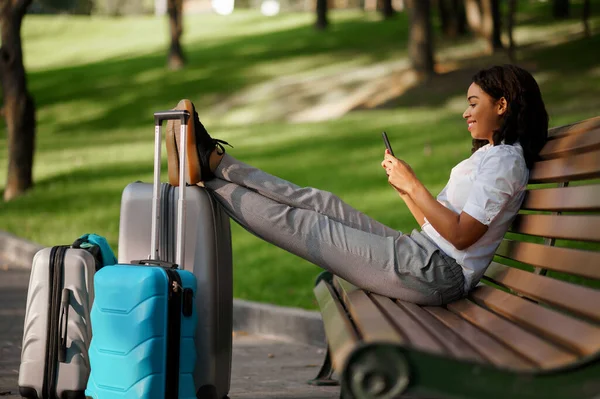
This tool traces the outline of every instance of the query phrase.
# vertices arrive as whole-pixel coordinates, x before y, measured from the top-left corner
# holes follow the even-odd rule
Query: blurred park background
[[[138,180],[152,182],[153,134],[153,111],[173,108],[181,98],[191,98],[211,135],[234,144],[227,152],[246,162],[304,186],[311,186],[334,192],[351,205],[393,228],[406,232],[418,227],[409,212],[388,184],[380,165],[384,150],[380,132],[387,131],[397,156],[407,161],[435,196],[443,187],[453,166],[470,155],[471,139],[461,116],[467,105],[466,91],[477,69],[514,61],[533,73],[541,87],[553,127],[600,115],[600,0],[547,0],[235,0],[235,4],[222,0],[0,0],[2,108],[0,135],[0,228],[43,245],[67,244],[88,231],[104,235],[117,252],[121,192],[128,183]],[[311,285],[320,269],[249,234],[232,222],[234,257],[234,295],[238,298],[315,309]],[[19,69],[21,44],[24,69]]]

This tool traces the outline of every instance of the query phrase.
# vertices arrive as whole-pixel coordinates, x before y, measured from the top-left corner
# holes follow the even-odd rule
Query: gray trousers
[[[450,302],[463,296],[464,279],[461,266],[445,254],[423,233],[415,230],[408,236],[378,222],[353,208],[331,193],[313,188],[303,188],[243,163],[226,154],[215,172],[216,178],[204,183],[233,220],[258,237],[317,265],[361,288],[379,294],[424,305],[438,305]]]

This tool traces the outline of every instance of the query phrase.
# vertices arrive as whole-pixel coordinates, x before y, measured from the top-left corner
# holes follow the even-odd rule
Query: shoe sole
[[[186,161],[187,167],[186,184],[196,184],[202,182],[201,169],[201,165],[196,146],[196,139],[194,123],[194,107],[191,100],[183,99],[176,105],[175,110],[187,110],[190,114],[187,125]],[[167,124],[166,133],[166,142],[168,169],[169,184],[173,186],[179,186],[180,163],[179,165],[180,135],[181,123],[177,120],[169,120]]]

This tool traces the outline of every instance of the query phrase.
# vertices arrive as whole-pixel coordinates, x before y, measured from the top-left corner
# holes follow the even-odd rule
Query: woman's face
[[[468,106],[466,110],[463,114],[463,118],[466,119],[472,138],[487,140],[492,144],[493,131],[500,127],[501,117],[506,110],[506,100],[503,98],[497,101],[486,93],[476,84],[472,83],[468,90],[467,96]]]

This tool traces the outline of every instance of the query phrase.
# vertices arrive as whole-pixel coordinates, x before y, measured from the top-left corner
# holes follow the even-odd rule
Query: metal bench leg
[[[332,378],[333,372],[329,347],[328,347],[326,356],[323,364],[317,376],[313,379],[308,381],[308,384],[312,385],[321,386],[335,386],[339,385],[339,381]]]

